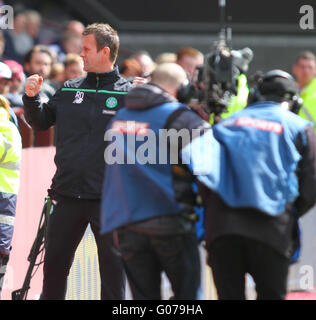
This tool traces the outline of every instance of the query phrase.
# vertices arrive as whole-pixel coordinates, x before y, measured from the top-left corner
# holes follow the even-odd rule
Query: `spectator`
[[[297,84],[300,91],[300,95],[303,100],[304,104],[299,113],[301,117],[310,121],[314,124],[314,129],[316,132],[316,110],[315,106],[316,102],[316,57],[312,52],[308,51],[303,51],[297,56],[296,62],[293,66],[293,72],[296,78]]]
[[[61,37],[60,37],[54,42],[50,44],[50,48],[58,55],[60,54],[61,56],[59,60],[59,62],[64,62],[66,49],[64,49],[63,40],[66,35],[67,34],[71,34],[76,36],[74,37],[82,37],[82,32],[83,32],[85,28],[83,24],[80,21],[76,20],[73,20],[69,21],[64,25],[61,33]]]
[[[194,79],[194,74],[197,66],[203,64],[203,54],[194,48],[190,47],[183,47],[178,50],[176,54],[177,58],[176,63],[177,63],[188,73],[190,80]]]
[[[24,12],[25,18],[26,16],[25,30],[30,37],[31,37],[33,42],[32,46],[39,44],[39,35],[41,27],[42,19],[40,14],[35,10],[27,10]]]
[[[81,57],[79,55],[70,53],[69,55],[68,53],[64,62],[64,81],[66,81],[72,79],[81,77],[86,75],[86,73],[84,70],[83,65],[83,61]]]
[[[10,88],[10,81],[12,77],[12,72],[9,66],[3,62],[0,62],[0,93],[1,95],[5,95],[9,92]]]
[[[120,64],[119,69],[120,73],[123,77],[127,79],[131,79],[131,80],[135,77],[141,77],[143,73],[142,72],[142,68],[138,61],[135,59],[133,59],[129,58],[131,59],[126,59]]]
[[[9,66],[12,72],[12,76],[11,80],[9,84],[9,91],[5,96],[9,101],[12,108],[21,107],[23,107],[22,94],[24,86],[25,76],[22,65],[13,60],[5,60],[4,63]]]
[[[28,76],[35,74],[39,75],[44,79],[40,94],[43,99],[47,100],[55,94],[55,90],[51,84],[49,78],[51,73],[51,69],[54,62],[54,55],[47,46],[41,45],[37,45],[32,48],[26,55],[24,58],[24,70]]]
[[[23,58],[26,53],[31,49],[33,45],[33,41],[31,37],[27,34],[26,29],[26,17],[24,12],[16,12],[14,18],[14,29],[8,29],[3,31],[5,39],[5,44],[4,55],[7,59],[11,59],[16,61],[23,64]]]
[[[80,54],[81,50],[81,44],[82,36],[72,32],[68,31],[69,32],[66,32],[62,35],[61,44],[60,46],[55,44],[50,45],[50,49],[54,51],[57,54],[59,62],[64,62],[68,53],[71,53]]]
[[[5,43],[5,39],[2,31],[0,29],[0,61],[2,61],[5,57],[4,58]]]
[[[56,90],[60,88],[63,85],[64,81],[65,68],[63,63],[58,62],[52,64],[52,67],[49,79],[50,81],[50,85]]]
[[[24,59],[24,70],[28,76],[36,74],[42,77],[43,81],[39,95],[42,102],[46,102],[55,94],[56,90],[54,87],[54,82],[50,78],[52,67],[52,65],[57,61],[54,55],[48,46],[41,45],[37,45],[32,48],[27,54]],[[39,131],[33,132],[33,142],[34,146],[46,146],[53,145],[54,143],[55,128],[53,126],[47,130],[43,131]]]
[[[158,55],[155,60],[156,64],[168,63],[172,63],[176,62],[177,58],[176,54],[174,53],[169,52],[165,52]]]
[[[12,72],[9,66],[2,62],[0,62],[0,95],[4,95],[4,96],[8,94],[10,89],[10,83],[12,76]],[[8,110],[10,115],[10,121],[12,121],[18,128],[18,120],[13,110],[10,106],[8,106]]]
[[[142,68],[142,73],[141,77],[145,78],[149,77],[155,68],[155,64],[150,55],[147,51],[142,50],[137,52],[136,52],[130,56],[130,58],[135,59],[136,59],[141,66]]]
[[[84,24],[77,20],[72,20],[69,22],[68,23],[66,28],[67,32],[72,32],[70,33],[76,34],[80,36],[81,36],[85,29]]]

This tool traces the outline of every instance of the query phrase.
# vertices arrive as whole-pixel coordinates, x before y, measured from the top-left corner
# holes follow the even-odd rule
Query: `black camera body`
[[[253,56],[251,49],[247,48],[240,50],[230,50],[226,45],[220,44],[222,45],[217,45],[213,51],[205,55],[204,65],[199,66],[196,70],[196,74],[193,80],[194,94],[191,93],[191,97],[195,98],[198,102],[203,104],[206,112],[215,116],[220,116],[220,114],[227,111],[227,108],[232,98],[237,94],[238,78],[241,74],[246,72],[249,64]]]
[[[237,94],[238,78],[241,73],[245,73],[248,69],[248,66],[253,56],[251,49],[247,48],[240,50],[232,50],[229,44],[231,41],[231,29],[225,25],[225,0],[219,0],[219,4],[221,17],[221,27],[218,40],[216,42],[212,51],[204,56],[204,64],[197,67],[195,75],[192,81],[190,90],[186,90],[189,94],[181,101],[186,103],[190,100],[195,99],[198,103],[203,105],[205,112],[209,115],[219,116],[226,111],[232,97]]]
[[[237,79],[239,75],[238,70],[234,67],[233,58],[230,50],[225,46],[215,48],[214,52],[212,52],[206,55],[201,77],[204,84],[205,84],[203,101],[205,105],[205,109],[208,114],[220,115],[221,113],[225,112],[231,98],[237,94]],[[200,83],[199,87],[201,87]]]

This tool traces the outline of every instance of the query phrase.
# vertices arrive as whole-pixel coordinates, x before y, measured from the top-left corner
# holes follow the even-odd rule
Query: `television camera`
[[[239,50],[232,50],[231,45],[231,29],[226,24],[226,0],[219,0],[220,16],[220,24],[221,24],[219,36],[217,41],[215,41],[214,48],[211,52],[205,55],[204,64],[197,67],[196,72],[191,84],[190,94],[190,98],[183,102],[193,101],[203,105],[205,112],[209,115],[213,114],[215,117],[220,116],[221,113],[226,112],[232,97],[237,94],[237,84],[239,75],[247,72],[249,64],[253,57],[253,53],[250,48],[246,48]]]

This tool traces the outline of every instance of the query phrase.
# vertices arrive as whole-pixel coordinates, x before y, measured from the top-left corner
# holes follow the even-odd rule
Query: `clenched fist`
[[[43,82],[43,78],[40,76],[36,74],[34,74],[26,79],[25,86],[25,92],[28,97],[33,97],[38,94],[41,88],[42,82]]]

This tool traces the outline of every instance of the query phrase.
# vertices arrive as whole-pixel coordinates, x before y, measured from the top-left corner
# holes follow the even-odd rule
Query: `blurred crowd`
[[[75,20],[66,21],[58,37],[43,37],[43,24],[41,14],[37,11],[32,9],[14,10],[14,29],[0,29],[0,94],[6,97],[10,102],[12,118],[19,128],[22,136],[23,147],[50,145],[53,144],[53,131],[39,133],[36,142],[34,134],[24,119],[22,96],[24,92],[24,84],[27,77],[34,74],[39,74],[44,80],[40,95],[42,99],[47,100],[62,86],[65,81],[85,75],[82,58],[80,57],[82,33],[85,27],[82,22]],[[132,81],[136,77],[148,78],[157,65],[166,62],[176,62],[182,66],[192,79],[196,66],[203,63],[203,54],[194,48],[184,47],[175,52],[166,52],[159,54],[154,60],[147,51],[141,50],[126,54],[118,59],[118,67],[122,76]]]

